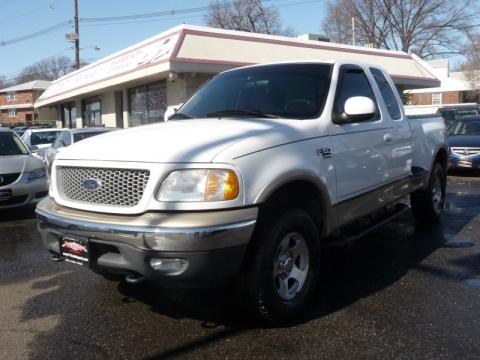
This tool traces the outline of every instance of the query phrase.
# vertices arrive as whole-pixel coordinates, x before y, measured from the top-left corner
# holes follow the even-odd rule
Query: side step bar
[[[373,231],[379,228],[408,211],[410,210],[410,206],[403,204],[398,204],[396,209],[390,214],[384,218],[378,221],[373,223],[369,226],[363,229],[359,232],[353,235],[347,235],[332,239],[324,244],[325,247],[338,247],[347,245],[356,241]]]

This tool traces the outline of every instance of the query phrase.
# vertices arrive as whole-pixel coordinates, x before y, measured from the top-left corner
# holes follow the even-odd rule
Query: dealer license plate
[[[59,238],[60,246],[60,254],[66,261],[74,263],[81,265],[87,265],[89,261],[88,256],[88,239],[82,238],[78,238],[67,236]]]
[[[6,201],[10,200],[12,197],[12,193],[10,189],[6,189],[4,190],[0,190],[0,203]]]
[[[471,160],[460,160],[458,163],[458,165],[459,167],[472,168],[472,164],[473,165]]]

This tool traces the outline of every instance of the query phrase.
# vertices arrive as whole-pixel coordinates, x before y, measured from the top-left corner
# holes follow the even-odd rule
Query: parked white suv
[[[328,242],[347,243],[409,209],[402,201],[409,194],[413,212],[418,221],[429,222],[438,219],[443,208],[445,195],[447,154],[444,122],[438,117],[409,120],[405,115],[400,97],[388,75],[374,65],[337,61],[260,65],[231,70],[216,76],[189,99],[167,123],[143,126],[86,140],[62,151],[57,157],[52,172],[50,197],[37,206],[38,225],[45,247],[58,258],[89,265],[92,270],[106,274],[124,274],[131,283],[146,278],[170,286],[218,282],[241,278],[247,302],[258,315],[270,322],[285,321],[298,313],[312,296],[319,277],[320,248]]]
[[[14,132],[7,128],[0,128],[0,210],[8,209],[16,207],[34,204],[48,195],[48,182],[45,168],[43,162],[32,155],[20,139]]]
[[[97,128],[89,128],[67,129],[63,129],[56,138],[52,145],[45,150],[44,160],[48,170],[51,170],[51,167],[56,156],[61,150],[72,145],[73,144],[91,137],[99,135],[117,129],[115,128],[108,128],[101,127]]]
[[[21,138],[24,143],[28,148],[31,153],[38,158],[43,160],[47,148],[51,146],[54,141],[59,134],[61,130],[52,128],[34,128],[32,129],[27,129],[23,134]]]

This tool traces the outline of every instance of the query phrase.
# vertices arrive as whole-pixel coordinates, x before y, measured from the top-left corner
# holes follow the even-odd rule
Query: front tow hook
[[[59,262],[64,261],[64,258],[58,254],[54,253],[52,253],[51,258],[51,260],[55,262]]]

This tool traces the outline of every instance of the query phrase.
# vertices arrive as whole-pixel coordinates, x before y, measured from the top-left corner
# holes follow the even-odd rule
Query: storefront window
[[[83,127],[93,127],[102,125],[101,118],[101,101],[99,97],[94,97],[92,98],[86,99],[82,101],[83,114]]]
[[[164,114],[167,107],[167,100],[166,81],[161,81],[151,84],[129,89],[128,94],[129,98],[130,122],[130,126],[137,126],[139,125],[163,121]]]
[[[74,101],[73,103],[62,104],[61,106],[63,127],[74,128],[76,128],[76,109]]]

